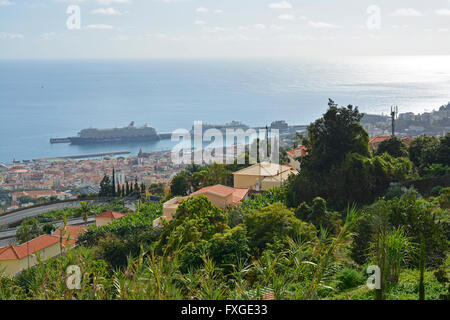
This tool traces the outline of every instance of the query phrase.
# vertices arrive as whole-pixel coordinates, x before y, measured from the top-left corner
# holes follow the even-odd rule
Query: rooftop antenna
[[[395,135],[395,122],[397,118],[398,114],[398,106],[391,106],[391,111],[392,127],[392,137],[396,136]]]

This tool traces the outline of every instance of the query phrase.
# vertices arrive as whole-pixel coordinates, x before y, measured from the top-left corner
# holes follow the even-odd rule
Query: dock
[[[101,153],[85,154],[66,156],[59,157],[45,158],[33,159],[34,162],[39,161],[57,160],[72,159],[77,159],[92,158],[108,156],[125,155],[132,153],[129,151],[119,151],[117,152],[107,152]]]

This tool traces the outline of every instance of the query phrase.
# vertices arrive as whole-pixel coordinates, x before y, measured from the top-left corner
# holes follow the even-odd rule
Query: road
[[[0,216],[0,227],[3,226],[21,222],[24,219],[37,216],[41,214],[55,210],[75,208],[80,208],[80,202],[75,201],[73,202],[65,202],[27,209],[13,213]],[[135,210],[132,202],[127,202],[126,207],[131,210]],[[93,202],[97,205],[104,205],[104,202]]]
[[[56,210],[76,208],[80,207],[80,201],[74,201],[72,202],[66,202],[33,208],[26,209],[18,212],[0,216],[0,227],[18,223],[27,218],[35,217],[41,214]],[[0,232],[0,248],[6,246],[15,242],[15,237],[17,228],[11,228],[1,231]],[[80,218],[76,218],[68,220],[68,225],[83,225],[84,221]],[[125,207],[132,211],[135,211],[134,201],[127,200],[125,206]],[[62,225],[62,221],[49,222],[58,227]],[[92,224],[96,222],[94,217],[90,217],[88,220],[88,224]],[[99,205],[105,205],[105,202],[93,201],[92,203]]]
[[[7,229],[3,231],[0,231],[0,248],[6,246],[15,242],[15,237],[17,230],[17,228],[10,228],[12,229]],[[69,225],[85,225],[84,219],[80,218],[75,218],[77,219],[72,219],[67,221],[68,226]],[[63,225],[63,221],[55,221],[57,222],[52,222],[52,223],[55,227],[59,227]],[[96,223],[95,222],[95,217],[89,217],[87,223],[88,225]]]

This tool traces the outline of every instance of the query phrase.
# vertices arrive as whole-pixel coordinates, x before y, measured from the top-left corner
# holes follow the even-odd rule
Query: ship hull
[[[161,138],[157,135],[153,135],[151,136],[146,136],[128,137],[124,137],[102,138],[91,138],[71,137],[67,139],[69,139],[71,144],[75,145],[98,144],[119,143],[142,142],[157,141]]]

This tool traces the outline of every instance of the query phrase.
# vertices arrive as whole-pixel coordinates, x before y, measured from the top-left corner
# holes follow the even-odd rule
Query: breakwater
[[[84,154],[65,156],[59,157],[45,158],[33,159],[33,161],[46,161],[50,160],[67,159],[76,159],[93,158],[107,156],[126,155],[132,153],[129,151],[119,151],[115,152],[106,152],[100,153]]]

